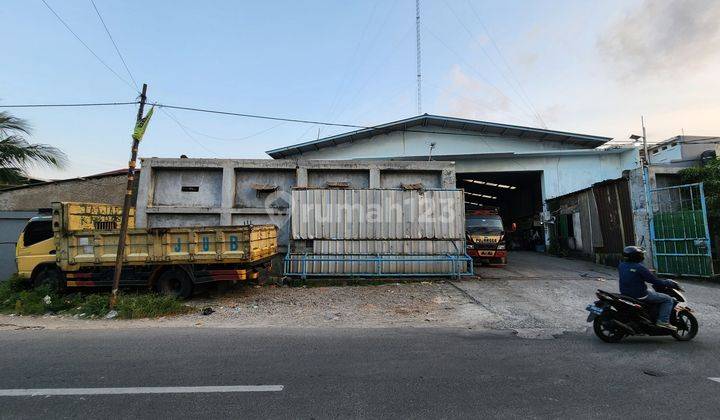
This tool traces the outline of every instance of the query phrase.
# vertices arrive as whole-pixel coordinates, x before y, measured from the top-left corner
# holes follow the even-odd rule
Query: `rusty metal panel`
[[[593,186],[593,192],[597,206],[598,215],[603,241],[603,253],[610,254],[619,254],[625,246],[634,244],[634,232],[628,184],[627,180],[623,178],[621,179],[597,184]]]
[[[426,191],[378,189],[355,189],[351,190],[331,189],[297,189],[292,192],[291,239],[296,240],[324,239],[329,240],[372,240],[421,239],[463,240],[464,236],[464,198],[461,190],[430,190]]]

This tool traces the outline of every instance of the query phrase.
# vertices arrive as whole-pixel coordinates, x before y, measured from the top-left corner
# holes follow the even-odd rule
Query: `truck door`
[[[16,254],[18,270],[18,274],[26,277],[30,277],[35,267],[43,263],[55,262],[55,245],[53,239],[52,220],[49,218],[33,218],[26,226],[17,241]]]

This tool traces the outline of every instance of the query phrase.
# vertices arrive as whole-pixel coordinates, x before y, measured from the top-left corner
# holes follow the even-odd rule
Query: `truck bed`
[[[124,265],[169,264],[206,264],[251,263],[264,260],[277,253],[277,227],[273,225],[245,225],[233,226],[142,229],[134,228],[127,231]],[[74,203],[53,203],[53,229],[57,264],[64,271],[74,271],[89,267],[115,266],[119,229],[103,229],[91,228],[98,225],[92,221],[93,214],[79,215]],[[101,218],[104,226],[113,225],[105,211]],[[75,219],[85,217],[86,222],[79,225]],[[70,230],[69,226],[80,226],[84,228],[80,230]]]

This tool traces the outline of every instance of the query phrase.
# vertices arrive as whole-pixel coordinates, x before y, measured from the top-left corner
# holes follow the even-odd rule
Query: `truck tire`
[[[33,277],[33,285],[35,288],[47,286],[53,291],[62,291],[65,285],[64,281],[64,277],[61,271],[54,267],[49,266],[39,269],[37,274]]]
[[[192,280],[187,272],[180,268],[174,268],[164,271],[159,277],[155,285],[158,293],[172,296],[183,299],[186,299],[192,296],[193,288],[193,284]]]

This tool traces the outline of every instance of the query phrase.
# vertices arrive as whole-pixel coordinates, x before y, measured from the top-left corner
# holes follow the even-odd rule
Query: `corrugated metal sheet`
[[[291,238],[295,240],[304,239],[353,240],[384,239],[463,239],[465,235],[464,230],[464,198],[461,190],[431,190],[427,191],[407,190],[361,189],[346,190],[327,189],[309,189],[292,191],[292,223]]]
[[[414,275],[457,275],[472,274],[472,265],[465,253],[465,233],[464,198],[461,190],[428,190],[424,191],[392,189],[301,189],[292,192],[291,252],[286,259],[285,273],[289,275],[369,275],[373,276]]]
[[[596,184],[593,187],[593,192],[597,206],[598,214],[604,245],[602,250],[604,254],[620,254],[625,246],[630,245],[634,245],[634,232],[631,203],[627,179],[622,178],[617,180]]]

